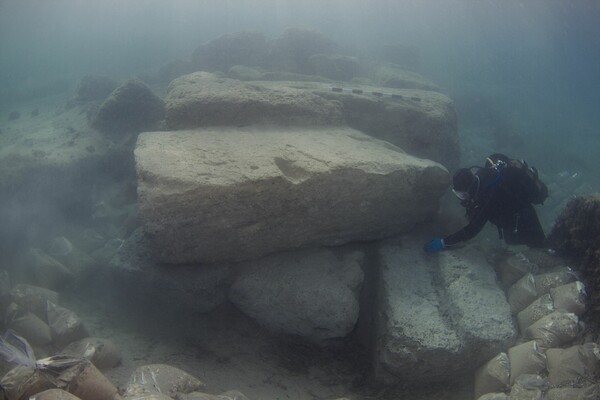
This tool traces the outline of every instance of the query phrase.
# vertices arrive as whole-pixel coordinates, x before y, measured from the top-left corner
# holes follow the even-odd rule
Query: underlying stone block
[[[328,250],[322,249],[312,249],[304,251],[276,254],[240,266],[241,272],[232,285],[229,298],[237,307],[272,331],[302,337],[316,343],[320,343],[328,339],[344,337],[352,331],[357,321],[359,313],[359,295],[364,276],[360,264],[364,255],[358,252],[347,254],[343,257],[338,257]]]
[[[516,336],[509,308],[502,291],[496,284],[494,272],[483,256],[470,247],[446,251],[436,256],[423,254],[422,243],[402,239],[402,243],[388,243],[380,250],[381,272],[379,310],[381,317],[377,327],[376,375],[378,379],[390,382],[405,380],[420,382],[445,381],[472,371],[468,369],[479,366],[511,344]]]
[[[405,232],[437,210],[439,198],[447,188],[449,181],[448,172],[438,163],[413,157],[394,146],[345,127],[335,127],[316,129],[248,127],[216,127],[187,131],[143,133],[139,138],[135,152],[138,177],[139,212],[146,235],[152,244],[160,261],[173,264],[192,263],[210,263],[254,259],[273,252],[317,245],[338,245],[352,241],[373,240]]]
[[[380,255],[382,270],[379,295],[381,299],[379,310],[382,316],[377,329],[378,338],[375,367],[377,379],[392,383],[401,380],[417,382],[445,380],[449,372],[448,367],[461,363],[462,343],[456,332],[440,310],[442,305],[436,291],[431,273],[427,265],[427,260],[413,247],[408,250],[403,246],[388,245],[382,248]]]

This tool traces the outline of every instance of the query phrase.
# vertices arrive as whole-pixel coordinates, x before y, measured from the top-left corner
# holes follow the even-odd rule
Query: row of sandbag
[[[585,310],[585,289],[583,284],[576,280],[576,275],[567,267],[558,268],[551,272],[533,275],[534,268],[522,256],[513,255],[499,265],[499,277],[506,283],[512,283],[508,290],[508,301],[515,317],[521,333],[520,341],[506,352],[501,353],[480,368],[475,375],[475,398],[480,400],[525,399],[550,399],[555,400],[599,398],[600,386],[594,384],[593,380],[600,369],[600,346],[595,343],[572,344],[576,339],[580,339],[583,328],[579,318]],[[510,277],[512,281],[506,282],[505,277]]]
[[[61,368],[59,359],[54,364],[46,368],[42,367],[35,369],[20,367],[14,369],[2,379],[1,384],[6,400],[77,400],[117,400],[121,399],[132,400],[248,400],[243,394],[237,391],[229,391],[216,395],[203,392],[205,385],[202,381],[179,369],[165,364],[154,364],[138,367],[130,377],[127,387],[120,391],[109,381],[102,374],[93,364],[86,360],[80,360]],[[44,363],[52,364],[53,360],[48,361],[40,360]]]
[[[5,271],[0,271],[0,299],[2,318],[2,331],[11,330],[31,344],[38,356],[45,356],[57,354],[75,357],[84,357],[90,360],[99,368],[110,368],[119,364],[121,360],[119,352],[115,346],[110,340],[91,337],[78,315],[72,311],[59,305],[59,297],[58,293],[48,289],[24,284],[18,284],[13,287],[10,286],[8,275]],[[8,365],[0,361],[0,372],[6,372]]]
[[[52,244],[48,249],[31,247],[22,252],[17,259],[18,268],[15,272],[20,280],[53,290],[60,290],[72,285],[97,270],[100,263],[107,263],[124,242],[120,239],[107,240],[103,246],[88,253],[78,248],[69,240],[62,235],[53,239]]]

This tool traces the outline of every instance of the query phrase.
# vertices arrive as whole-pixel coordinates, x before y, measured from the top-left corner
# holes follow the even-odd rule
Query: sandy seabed
[[[239,390],[251,400],[363,399],[460,400],[473,398],[471,382],[456,383],[451,385],[431,385],[416,387],[409,383],[386,387],[371,385],[370,380],[370,362],[361,346],[346,342],[323,348],[290,338],[277,337],[266,331],[228,303],[209,313],[201,314],[175,310],[156,310],[149,306],[105,293],[106,296],[96,296],[85,298],[80,293],[61,297],[61,304],[74,311],[81,317],[92,336],[111,339],[121,351],[123,360],[120,366],[103,372],[119,389],[124,388],[135,368],[146,364],[163,363],[179,368],[202,380],[207,385],[206,392],[216,394],[229,390]]]

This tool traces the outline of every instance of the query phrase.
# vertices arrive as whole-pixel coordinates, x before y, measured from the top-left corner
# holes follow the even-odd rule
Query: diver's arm
[[[488,214],[487,210],[490,203],[488,202],[485,207],[482,207],[474,216],[469,223],[469,224],[457,232],[446,237],[443,240],[446,247],[455,245],[461,242],[470,240],[478,234],[483,228],[488,220]]]

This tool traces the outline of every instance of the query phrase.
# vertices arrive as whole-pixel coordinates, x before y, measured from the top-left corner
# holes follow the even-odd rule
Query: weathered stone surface
[[[352,85],[355,89],[362,90],[363,94],[345,92],[341,93],[333,92],[330,84],[314,82],[272,82],[264,81],[242,82],[238,80],[221,78],[207,72],[199,72],[180,77],[172,82],[166,97],[168,126],[175,129],[205,126],[228,125],[240,126],[255,123],[263,123],[283,125],[318,126],[344,123],[363,132],[396,145],[413,155],[439,162],[451,169],[458,167],[459,151],[456,115],[452,101],[446,96],[438,92],[409,89],[391,89],[362,85]],[[268,79],[267,74],[255,70],[256,79]],[[373,96],[372,92],[385,92],[386,96]]]
[[[242,271],[233,284],[229,298],[242,311],[272,331],[299,336],[317,343],[327,339],[344,337],[355,327],[359,313],[359,305],[358,298],[363,279],[363,272],[359,264],[363,257],[361,253],[354,253],[340,259],[329,250],[308,250],[297,252],[276,254],[241,266]]]
[[[427,158],[440,163],[452,170],[458,167],[460,154],[457,126],[457,119],[452,100],[443,94],[433,91],[406,89],[383,89],[375,87],[363,86],[358,87],[366,94],[360,95],[356,94],[324,92],[324,86],[320,84],[320,90],[314,92],[327,98],[341,102],[344,119],[348,125],[372,136],[387,141],[400,147],[409,153],[418,157]],[[393,96],[375,97],[367,93],[372,92],[384,92]]]
[[[439,89],[432,81],[413,71],[405,69],[396,64],[385,64],[375,68],[373,80],[383,87],[417,89],[438,91]]]
[[[452,170],[458,167],[460,152],[457,127],[457,119],[452,100],[445,95],[439,92],[410,89],[392,89],[363,85],[352,85],[353,89],[361,90],[363,94],[351,93],[347,90],[341,93],[332,91],[330,84],[311,82],[253,82],[253,84],[275,90],[292,86],[297,90],[309,91],[326,99],[340,103],[344,121],[350,126],[372,136],[389,142],[400,147],[411,155],[436,161]],[[374,92],[387,94],[381,97],[370,94]]]
[[[221,127],[187,131],[142,133],[139,137],[135,152],[138,176],[139,214],[146,233],[162,262],[177,264],[204,262],[208,263],[254,259],[273,252],[313,245],[336,245],[359,240],[372,240],[407,231],[437,209],[439,198],[449,185],[448,172],[437,163],[412,157],[396,147],[348,128],[288,129],[254,127],[236,128]]]
[[[164,102],[157,96],[142,82],[136,79],[130,79],[114,90],[111,94],[101,105],[92,122],[93,127],[103,132],[110,133],[138,132],[146,129],[150,129],[154,128],[156,123],[164,117]]]
[[[151,306],[160,304],[166,308],[174,308],[192,310],[200,312],[209,312],[226,300],[231,276],[230,266],[226,265],[214,265],[206,266],[192,265],[180,266],[176,268],[159,264],[151,257],[151,250],[145,240],[140,228],[128,239],[124,243],[110,263],[111,268],[106,270],[106,277],[115,287],[130,298],[144,299]]]
[[[403,241],[399,243],[392,242],[383,246],[380,253],[382,271],[379,291],[381,319],[377,327],[376,375],[378,379],[390,382],[409,380],[416,382],[444,381],[469,372],[506,348],[516,336],[508,305],[500,288],[496,286],[494,272],[484,259],[467,248],[445,252],[433,257],[422,252],[422,243]]]
[[[341,108],[339,103],[321,97],[303,90],[282,85],[269,88],[259,84],[249,84],[235,80],[217,77],[213,74],[205,72],[197,72],[177,78],[170,83],[166,100],[166,116],[168,127],[176,129],[205,126],[226,125],[238,126],[256,123],[272,123],[288,125],[314,125],[337,124],[342,122]]]

